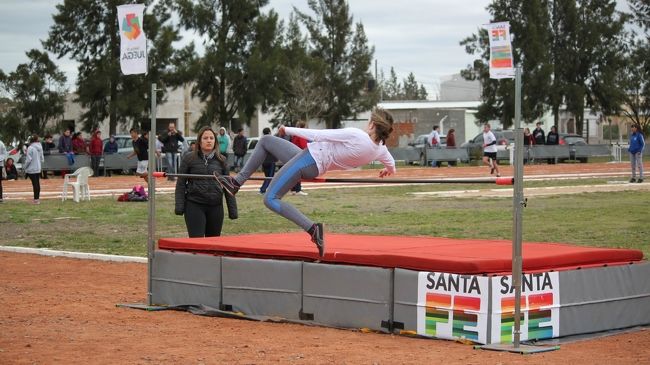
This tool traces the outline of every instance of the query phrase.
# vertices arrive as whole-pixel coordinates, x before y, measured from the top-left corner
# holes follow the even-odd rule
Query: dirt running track
[[[526,165],[524,171],[525,177],[537,177],[546,175],[555,176],[566,174],[592,174],[598,177],[609,176],[624,180],[629,177],[630,167],[628,163],[602,163],[541,165]],[[421,168],[410,168],[398,167],[398,172],[393,178],[429,178],[490,177],[488,168],[484,166],[467,166],[463,167]],[[116,175],[112,177],[97,177],[91,178],[89,183],[92,196],[116,196],[124,192],[128,192],[136,184],[143,184],[144,180],[134,176]],[[4,197],[8,202],[15,200],[30,200],[32,196],[32,188],[29,180],[20,179],[15,181],[3,181]],[[52,177],[46,180],[41,179],[41,199],[60,199],[64,180],[60,177]],[[326,175],[331,178],[368,178],[377,177],[378,170],[353,170],[351,171],[333,171]],[[176,183],[162,179],[156,179],[156,190],[160,193],[172,193]],[[325,184],[304,183],[303,188],[307,190],[311,189],[341,185],[329,183]],[[261,183],[257,181],[251,181],[243,186],[242,191],[256,191]],[[511,166],[501,166],[501,172],[503,176],[512,176],[513,170]],[[650,162],[645,162],[644,167],[646,171],[650,171]],[[72,195],[70,188],[69,196],[71,199]]]
[[[448,341],[419,339],[398,336],[286,324],[265,323],[197,316],[183,312],[168,311],[150,312],[114,307],[119,302],[143,302],[146,290],[146,264],[113,263],[0,252],[0,364],[263,364],[268,363],[323,364],[327,363],[370,364],[571,364],[650,364],[650,329],[563,345],[560,351],[527,356],[474,350],[471,346]]]

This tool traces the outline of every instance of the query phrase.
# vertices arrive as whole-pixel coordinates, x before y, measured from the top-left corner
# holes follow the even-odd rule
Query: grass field
[[[285,198],[314,220],[325,222],[327,231],[356,234],[443,236],[457,238],[512,238],[512,198],[446,198],[409,195],[413,192],[475,188],[468,186],[452,186],[403,186],[309,190],[309,197],[289,196]],[[120,203],[110,198],[96,198],[91,201],[78,204],[71,201],[43,200],[39,207],[22,202],[8,202],[2,205],[0,220],[0,245],[48,248],[75,251],[146,256],[147,203]],[[641,199],[638,192],[613,192],[609,193],[588,193],[529,198],[528,207],[524,209],[524,241],[562,242],[601,247],[616,247],[641,249],[646,257],[650,257],[650,229],[647,200]],[[264,208],[261,195],[251,192],[241,192],[238,196],[240,219],[232,221],[225,219],[223,234],[259,233],[297,231],[298,227]],[[183,217],[173,215],[173,196],[160,194],[157,198],[157,237],[186,236]],[[605,183],[605,179],[528,182],[525,187],[580,185]]]

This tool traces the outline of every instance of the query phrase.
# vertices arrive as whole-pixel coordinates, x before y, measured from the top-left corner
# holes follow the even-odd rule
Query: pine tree
[[[197,127],[217,123],[228,127],[234,121],[240,123],[247,123],[260,105],[265,109],[277,103],[281,96],[277,87],[281,52],[280,27],[277,14],[271,10],[267,15],[260,12],[260,8],[268,4],[268,0],[225,0],[221,1],[201,0],[196,1],[186,0],[172,1],[168,1],[179,14],[181,25],[202,37],[205,54],[199,60],[194,79],[193,95],[198,96],[206,105],[197,123]]]
[[[29,60],[28,63],[18,65],[15,71],[6,74],[0,70],[0,87],[9,98],[7,108],[0,113],[0,129],[4,140],[11,140],[26,141],[28,136],[35,133],[41,136],[48,132],[48,124],[61,121],[63,115],[66,91],[65,87],[66,77],[57,67],[47,54],[36,49],[25,52]]]
[[[524,121],[531,122],[543,115],[546,109],[551,79],[550,53],[548,52],[550,41],[549,20],[547,2],[543,0],[495,0],[487,8],[493,22],[509,21],[512,37],[514,63],[522,66],[522,117]],[[477,80],[481,81],[483,103],[479,106],[477,116],[478,124],[494,119],[500,120],[504,128],[511,126],[514,118],[514,81],[510,79],[495,80],[489,78],[489,43],[487,31],[482,28],[479,32],[461,41],[461,45],[465,46],[466,52],[480,57],[460,73],[468,80]]]
[[[383,84],[383,89],[384,93],[383,98],[385,100],[401,100],[403,93],[402,87],[398,80],[396,73],[392,66],[390,70],[390,75],[387,80]]]
[[[144,75],[135,75],[125,76],[121,74],[119,63],[120,44],[117,14],[117,6],[132,2],[125,0],[66,0],[57,6],[57,13],[53,16],[55,24],[50,28],[48,39],[43,42],[45,49],[55,54],[60,58],[67,56],[79,63],[77,83],[77,101],[87,110],[82,116],[83,129],[89,131],[96,128],[107,118],[109,119],[109,133],[115,134],[118,123],[124,125],[130,121],[136,125],[147,115],[151,104],[149,100],[151,82],[155,82],[162,88],[174,85],[169,80],[170,64],[175,52],[171,45],[175,41],[179,40],[178,31],[169,23],[170,16],[164,4],[153,5],[151,0],[142,1],[148,8],[144,15],[143,27],[149,43],[148,58],[148,73]],[[160,96],[160,103],[165,101],[164,92]]]
[[[309,15],[294,8],[298,18],[305,27],[309,35],[309,46],[310,56],[315,59],[321,60],[324,72],[317,76],[317,86],[327,91],[327,95],[323,115],[327,128],[339,128],[342,120],[369,109],[376,104],[378,97],[378,92],[364,92],[367,82],[371,78],[369,70],[374,50],[368,43],[362,23],[354,23],[346,0],[309,0],[308,4],[314,15]]]

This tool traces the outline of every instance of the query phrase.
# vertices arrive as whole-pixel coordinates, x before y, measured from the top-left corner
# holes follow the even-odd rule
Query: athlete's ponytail
[[[371,120],[375,127],[375,142],[381,141],[385,146],[386,142],[393,130],[393,118],[391,114],[385,110],[380,108],[376,108],[371,115]]]

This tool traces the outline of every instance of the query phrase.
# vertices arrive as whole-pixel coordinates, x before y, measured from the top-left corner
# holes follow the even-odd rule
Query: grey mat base
[[[409,270],[282,260],[223,257],[201,254],[156,250],[153,258],[152,293],[153,304],[174,307],[203,308],[237,314],[233,318],[248,317],[275,318],[298,323],[308,323],[340,328],[361,328],[388,333],[416,333],[423,305],[418,303],[418,272]],[[606,331],[650,324],[650,262],[559,272],[559,330],[555,336],[569,339],[573,336],[596,336]],[[492,339],[490,331],[493,314],[491,307],[487,311],[487,335],[479,337],[487,344],[498,342],[498,338]],[[490,301],[494,291],[500,289],[489,284]]]

